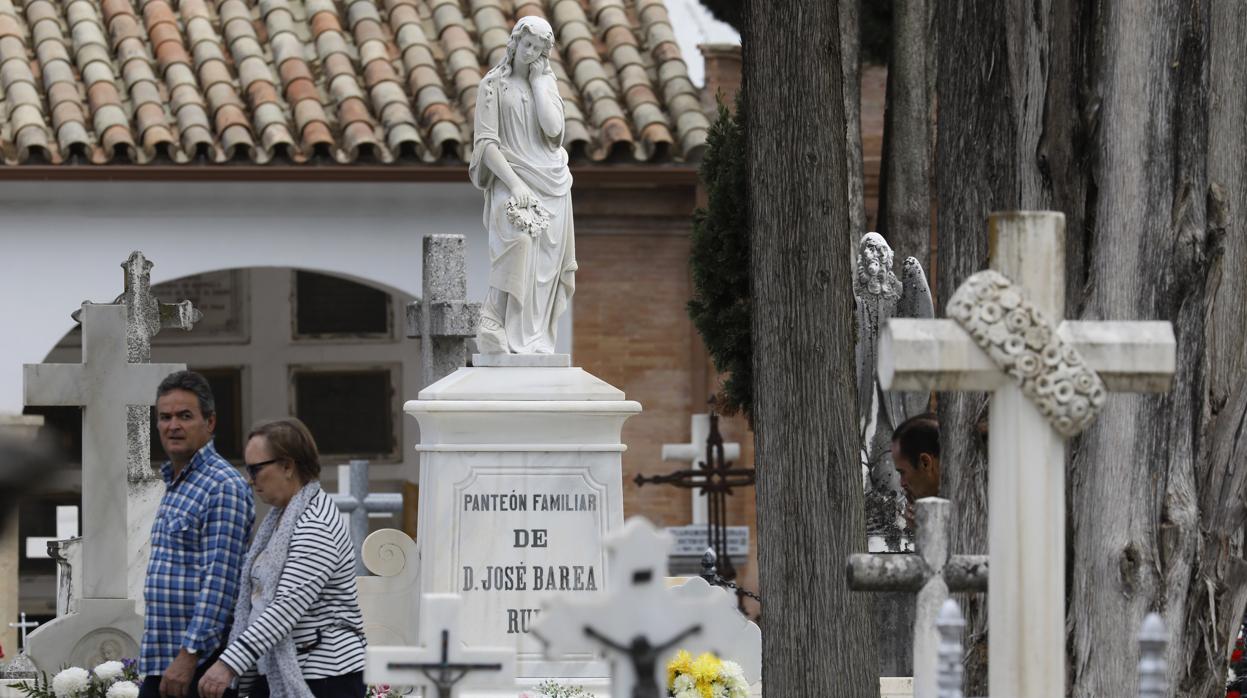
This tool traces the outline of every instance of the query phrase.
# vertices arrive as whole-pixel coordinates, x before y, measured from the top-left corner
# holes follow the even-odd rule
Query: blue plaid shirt
[[[146,608],[139,671],[140,676],[161,675],[183,648],[197,652],[201,663],[225,642],[237,595],[241,569],[255,512],[250,488],[244,479],[209,443],[197,452],[175,479],[169,461],[160,468],[166,487],[152,529],[150,558],[144,589]]]

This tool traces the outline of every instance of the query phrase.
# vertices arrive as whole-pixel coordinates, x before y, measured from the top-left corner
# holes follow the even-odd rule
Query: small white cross
[[[74,538],[79,535],[78,516],[79,507],[70,505],[56,507],[56,537],[26,537],[26,558],[31,559],[50,559],[47,548],[49,543]]]
[[[690,421],[690,442],[683,444],[662,444],[661,459],[665,461],[681,461],[689,463],[690,468],[698,467],[699,461],[704,463],[707,453],[707,443],[710,433],[710,415],[705,413],[691,415]],[[694,489],[691,494],[693,524],[706,524],[708,519],[708,498],[702,494],[701,490]],[[739,461],[741,450],[740,443],[723,443],[723,455],[725,461]]]
[[[740,613],[723,607],[721,596],[676,593],[666,587],[667,559],[672,537],[656,529],[644,518],[634,517],[608,539],[610,582],[605,593],[588,598],[565,595],[547,599],[533,632],[545,645],[547,658],[556,659],[584,651],[584,639],[589,636],[606,653],[611,664],[613,698],[665,694],[665,667],[681,648],[695,655],[713,651],[726,661],[735,658],[721,654],[720,649],[737,646],[736,635],[741,632]],[[641,682],[650,682],[661,693],[653,693]]]
[[[515,652],[513,648],[465,648],[459,638],[462,618],[462,597],[454,594],[423,594],[419,617],[419,647],[373,646],[368,647],[365,680],[370,684],[385,684],[423,688],[426,697],[435,695],[441,698],[451,698],[459,689],[500,690],[515,693]]]
[[[27,620],[25,611],[19,614],[20,619],[20,623],[8,623],[9,627],[19,629],[20,635],[20,645],[19,649],[25,649],[27,645],[27,640],[28,630],[38,627],[40,623]]]
[[[352,460],[350,464],[338,466],[338,493],[329,496],[338,508],[351,536],[355,554],[357,576],[367,576],[369,572],[363,562],[362,551],[364,541],[368,535],[368,518],[386,516],[402,510],[403,495],[395,493],[369,493],[369,460]]]
[[[888,390],[925,390],[994,391],[990,407],[989,462],[989,694],[1014,698],[1060,698],[1064,696],[1065,654],[1065,442],[1027,395],[954,320],[892,320],[881,333],[878,364],[881,385]],[[1054,212],[1007,212],[990,216],[991,267],[1018,286],[1022,295],[1057,326],[1057,334],[1081,354],[1084,365],[1097,372],[1108,390],[1139,392],[1167,391],[1175,369],[1176,343],[1168,322],[1061,322],[1065,304],[1065,216]],[[974,312],[999,312],[981,299]]]

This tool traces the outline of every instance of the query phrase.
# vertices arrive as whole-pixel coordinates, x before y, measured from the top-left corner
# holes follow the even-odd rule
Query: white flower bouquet
[[[517,229],[533,237],[544,234],[548,230],[550,223],[550,212],[536,200],[531,201],[527,206],[521,206],[513,195],[507,201],[505,207],[508,221]]]
[[[104,661],[91,671],[78,667],[69,667],[62,670],[49,679],[46,673],[31,682],[13,687],[30,698],[137,698],[139,694],[137,671],[133,660],[115,661]]]
[[[723,660],[710,653],[703,653],[694,659],[687,651],[681,650],[667,666],[667,680],[668,695],[677,698],[747,698],[749,694],[749,686],[740,667],[736,662]]]

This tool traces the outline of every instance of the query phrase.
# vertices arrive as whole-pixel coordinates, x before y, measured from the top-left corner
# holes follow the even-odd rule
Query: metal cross
[[[32,621],[27,621],[25,612],[19,613],[20,623],[9,623],[8,627],[19,629],[20,635],[20,649],[25,650],[27,643],[28,630],[39,626],[40,623]]]
[[[633,481],[639,486],[650,484],[666,484],[685,489],[698,489],[708,501],[707,540],[717,557],[717,568],[720,575],[727,580],[735,580],[736,572],[727,550],[726,497],[731,495],[734,488],[754,485],[756,474],[753,468],[737,468],[724,457],[724,442],[718,426],[719,415],[710,412],[710,429],[706,444],[705,460],[697,462],[693,468],[675,471],[665,475],[651,476],[637,475]]]
[[[655,646],[645,635],[636,635],[625,645],[612,640],[590,626],[584,626],[585,635],[589,637],[605,648],[624,654],[632,664],[633,670],[638,680],[633,686],[630,698],[659,698],[665,694],[658,685],[655,671],[658,660],[669,650],[687,638],[701,632],[702,626],[698,624],[688,627],[664,643]]]

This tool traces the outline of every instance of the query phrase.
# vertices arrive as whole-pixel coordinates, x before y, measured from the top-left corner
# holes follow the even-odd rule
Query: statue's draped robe
[[[491,263],[490,291],[482,310],[483,319],[495,321],[505,332],[507,347],[480,346],[481,352],[547,353],[554,352],[556,323],[567,307],[574,290],[575,255],[571,191],[572,179],[567,164],[567,155],[562,146],[562,128],[553,139],[542,130],[533,99],[546,100],[558,110],[560,127],[563,122],[563,105],[553,78],[541,77],[531,94],[517,79],[488,75],[482,82],[476,108],[473,156],[468,170],[472,183],[484,191],[484,224],[489,233]],[[484,160],[486,145],[494,142],[508,163],[550,214],[549,230],[535,238],[515,228],[507,219],[506,202],[512,194],[504,181],[492,172]]]

